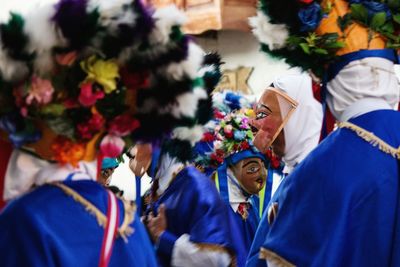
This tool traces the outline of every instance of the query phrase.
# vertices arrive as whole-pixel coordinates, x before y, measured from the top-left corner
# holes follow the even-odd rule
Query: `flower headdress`
[[[269,150],[268,155],[263,155],[254,147],[253,142],[254,136],[249,121],[254,116],[254,112],[251,108],[253,104],[251,100],[239,94],[228,91],[213,94],[214,119],[206,125],[207,129],[203,136],[202,140],[196,144],[196,150],[197,154],[195,160],[196,165],[210,174],[221,165],[230,159],[234,160],[243,152],[247,152],[248,156],[254,156],[262,158],[268,164],[277,169],[281,164],[280,160]]]
[[[359,0],[285,0],[281,1],[267,0],[260,0],[258,15],[250,20],[254,33],[262,44],[262,50],[272,55],[282,58],[291,65],[299,66],[305,70],[311,70],[321,78],[325,75],[323,66],[335,62],[339,56],[362,50],[369,50],[390,48],[399,49],[400,39],[397,33],[400,29],[400,5],[397,1]],[[393,58],[396,54],[392,53],[389,57]]]
[[[59,162],[75,164],[82,160],[93,160],[99,149],[106,157],[115,157],[121,154],[124,148],[137,141],[153,141],[170,134],[178,128],[198,128],[202,121],[198,120],[199,108],[208,98],[203,79],[198,73],[204,58],[202,50],[179,29],[186,19],[175,7],[167,7],[154,12],[144,6],[140,0],[101,1],[89,0],[61,0],[55,5],[47,4],[40,6],[26,16],[12,13],[8,22],[0,24],[0,128],[16,148],[28,149],[38,156]],[[176,136],[179,141],[188,137]]]

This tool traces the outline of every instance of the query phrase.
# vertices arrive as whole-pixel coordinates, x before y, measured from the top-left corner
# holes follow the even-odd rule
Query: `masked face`
[[[266,171],[264,163],[260,158],[248,158],[238,162],[238,163],[234,165],[232,169],[235,176],[245,191],[251,194],[258,194],[265,184],[266,180]]]
[[[273,146],[274,141],[277,140],[280,146],[279,149],[275,149],[277,154],[284,150],[284,140],[282,132],[282,130],[293,112],[297,106],[297,102],[281,91],[271,87],[267,89],[258,102],[254,109],[256,116],[251,122],[252,127],[255,135],[254,144],[259,151],[265,154],[269,147]]]
[[[131,148],[128,155],[130,159],[129,166],[133,173],[138,177],[142,177],[144,174],[148,169],[151,163],[152,157],[152,148],[151,144],[138,144]]]

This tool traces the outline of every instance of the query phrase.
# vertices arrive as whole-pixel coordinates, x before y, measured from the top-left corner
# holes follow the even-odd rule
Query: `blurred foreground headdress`
[[[54,4],[42,4],[24,16],[12,12],[8,21],[0,24],[0,127],[2,136],[14,145],[43,159],[76,165],[80,161],[92,161],[100,153],[104,157],[117,157],[134,142],[153,142],[171,134],[177,128],[193,128],[209,119],[198,120],[199,108],[208,98],[203,79],[198,72],[204,60],[203,52],[180,28],[186,19],[175,7],[171,6],[154,11],[144,6],[140,0],[97,1],[93,0],[61,0]]]

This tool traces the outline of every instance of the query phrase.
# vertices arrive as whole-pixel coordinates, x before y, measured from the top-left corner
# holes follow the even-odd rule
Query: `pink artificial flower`
[[[297,0],[301,3],[306,4],[310,4],[315,1],[313,0]]]
[[[28,115],[28,110],[26,106],[25,106],[20,109],[20,113],[23,117],[27,117]]]
[[[241,122],[240,127],[242,129],[247,129],[249,128],[249,124],[247,123],[249,123],[249,119],[247,118],[243,118]]]
[[[100,150],[103,156],[106,157],[117,157],[121,155],[123,151],[125,144],[124,140],[120,137],[113,135],[106,135],[102,140],[100,144]]]
[[[100,91],[97,91],[93,92],[93,87],[91,83],[85,83],[81,85],[81,87],[80,94],[78,100],[80,104],[86,107],[88,107],[94,105],[98,99],[100,99],[104,98],[104,92],[99,90]]]
[[[33,76],[31,80],[30,89],[29,87],[28,95],[26,99],[26,102],[29,106],[35,100],[38,104],[42,104],[44,105],[48,103],[52,100],[52,97],[54,90],[50,81],[39,78],[35,76]]]
[[[77,57],[77,53],[76,51],[72,51],[72,52],[60,54],[57,54],[55,57],[57,63],[62,66],[71,66],[75,61]]]
[[[131,115],[126,113],[118,116],[113,119],[109,124],[108,132],[111,134],[118,136],[125,136],[129,134],[139,127],[140,125],[139,121],[131,116]]]

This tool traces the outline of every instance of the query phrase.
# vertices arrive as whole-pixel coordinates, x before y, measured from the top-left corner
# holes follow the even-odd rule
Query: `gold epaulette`
[[[383,152],[389,154],[395,158],[400,160],[400,146],[399,148],[395,148],[388,144],[384,141],[372,133],[352,123],[348,122],[339,122],[338,124],[338,128],[345,128],[350,130],[354,132],[361,138],[372,145],[372,146],[376,147]]]
[[[67,195],[71,197],[74,200],[82,205],[88,213],[92,215],[96,218],[98,223],[101,227],[105,228],[107,223],[107,216],[94,205],[73,189],[62,183],[56,182],[58,183],[51,183],[49,184],[59,188]],[[128,241],[127,237],[133,233],[134,229],[130,225],[135,219],[136,206],[134,203],[121,198],[118,198],[123,202],[124,210],[124,217],[123,221],[121,225],[118,229],[118,234],[125,242],[129,242]]]

